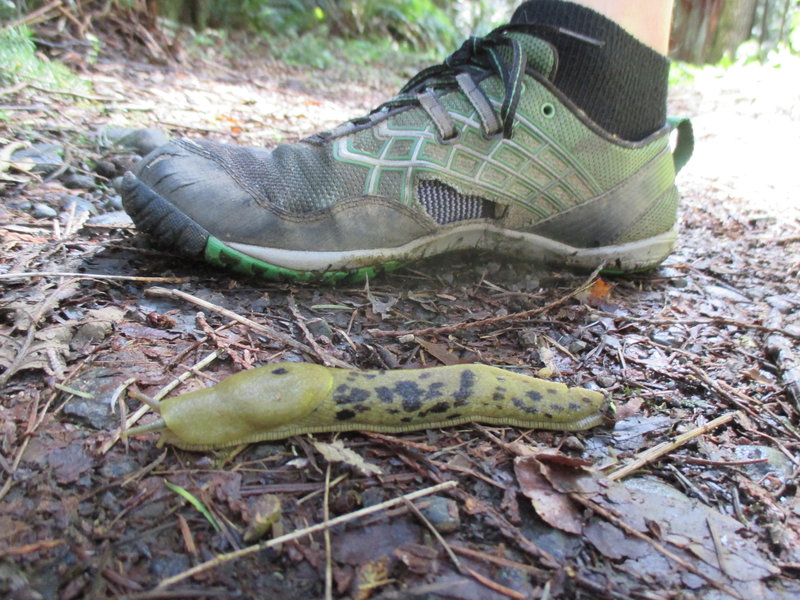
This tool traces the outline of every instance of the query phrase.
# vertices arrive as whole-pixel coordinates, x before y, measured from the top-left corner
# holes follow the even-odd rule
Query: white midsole
[[[445,230],[436,234],[419,238],[399,247],[340,251],[308,251],[280,249],[233,242],[223,242],[229,247],[251,257],[269,264],[295,270],[320,272],[346,270],[383,264],[393,261],[403,262],[452,251],[471,249],[495,250],[525,260],[540,261],[557,260],[568,266],[593,269],[605,263],[607,268],[630,271],[652,267],[660,263],[671,252],[677,238],[677,225],[671,230],[653,237],[629,243],[592,248],[577,248],[535,234],[504,229],[481,223],[473,223]]]

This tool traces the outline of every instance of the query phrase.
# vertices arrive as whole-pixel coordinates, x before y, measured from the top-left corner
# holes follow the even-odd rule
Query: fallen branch
[[[738,411],[725,414],[701,426],[680,435],[670,442],[664,442],[646,450],[638,455],[636,459],[624,466],[615,470],[607,476],[608,479],[614,481],[622,478],[636,471],[645,465],[654,461],[684,445],[690,441],[731,421],[739,414]]]

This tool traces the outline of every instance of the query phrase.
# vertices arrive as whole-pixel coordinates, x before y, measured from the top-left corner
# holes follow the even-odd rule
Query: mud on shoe
[[[670,252],[676,242],[678,193],[674,183],[675,173],[691,152],[691,131],[686,121],[680,124],[676,151],[669,147],[670,124],[664,123],[641,140],[625,140],[594,121],[554,84],[559,58],[556,42],[566,36],[571,44],[599,47],[605,42],[549,25],[514,23],[468,41],[442,64],[421,71],[395,97],[367,115],[306,139],[270,150],[183,139],[173,141],[147,156],[123,181],[124,207],[139,228],[169,249],[244,273],[275,279],[299,280],[357,278],[445,252],[466,249],[486,249],[533,261],[590,269],[603,265],[610,271],[627,272],[656,267]]]

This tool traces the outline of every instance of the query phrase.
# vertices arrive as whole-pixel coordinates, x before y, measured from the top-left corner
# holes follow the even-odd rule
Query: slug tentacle
[[[215,386],[163,400],[159,406],[164,428],[161,441],[186,449],[199,450],[251,442],[280,439],[304,433],[361,430],[395,433],[428,428],[439,428],[471,422],[557,430],[583,430],[603,423],[608,401],[602,393],[535,378],[480,364],[446,366],[426,369],[362,371],[329,368],[308,363],[278,363],[236,374]],[[158,429],[154,425],[128,431],[134,433]]]
[[[167,425],[164,419],[160,418],[146,425],[139,426],[128,429],[124,433],[124,437],[130,437],[128,436],[144,433],[159,431],[163,431],[167,429]]]

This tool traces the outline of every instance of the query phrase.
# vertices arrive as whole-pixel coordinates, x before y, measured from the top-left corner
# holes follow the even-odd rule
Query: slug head
[[[264,438],[263,434],[273,428],[297,421],[308,415],[328,394],[332,386],[332,378],[328,369],[319,365],[304,363],[276,363],[236,374],[225,379],[216,386],[165,399],[161,403],[161,415],[168,428],[161,440],[186,449],[202,449],[235,445]]]

